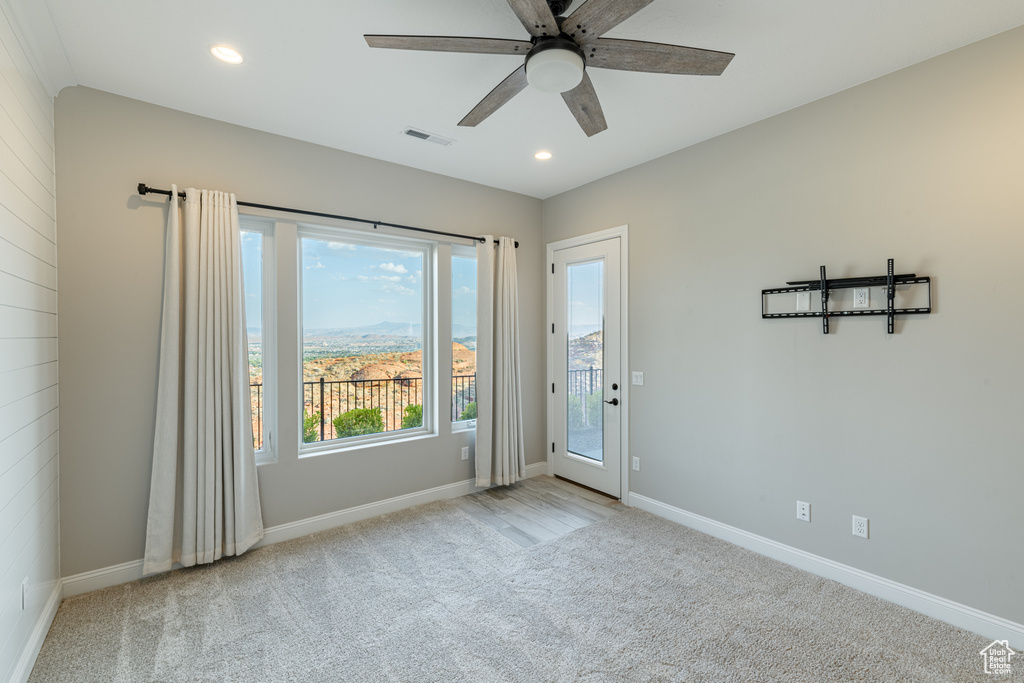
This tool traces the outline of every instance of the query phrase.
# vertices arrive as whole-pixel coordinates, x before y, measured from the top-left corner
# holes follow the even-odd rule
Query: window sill
[[[276,464],[278,461],[275,453],[266,451],[259,451],[255,453],[256,465],[258,467],[265,465]]]
[[[374,440],[344,443],[334,441],[326,442],[318,447],[305,444],[301,446],[298,455],[299,459],[311,458],[334,454],[351,452],[371,448],[401,444],[436,437],[436,433],[423,431],[389,438],[378,438]]]
[[[467,420],[452,423],[452,434],[472,431],[476,431],[476,419],[472,420]]]

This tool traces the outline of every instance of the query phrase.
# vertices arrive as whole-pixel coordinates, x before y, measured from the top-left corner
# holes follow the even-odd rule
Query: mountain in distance
[[[405,323],[384,321],[373,325],[347,328],[330,328],[310,329],[305,332],[305,337],[365,337],[370,336],[393,337],[422,337],[422,325],[418,323]],[[453,324],[452,331],[453,337],[476,337],[476,328],[472,326]]]
[[[373,325],[347,328],[330,328],[310,329],[305,331],[305,337],[353,337],[376,336],[409,337],[418,337],[422,335],[422,325],[415,323],[400,323],[384,321]]]
[[[602,331],[604,325],[598,324],[578,324],[569,326],[569,339],[576,339],[588,336],[596,332]]]

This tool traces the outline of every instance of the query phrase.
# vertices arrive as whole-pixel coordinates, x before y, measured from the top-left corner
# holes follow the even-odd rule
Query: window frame
[[[262,448],[255,451],[257,465],[276,463],[278,459],[276,444],[278,410],[277,333],[275,221],[267,218],[239,213],[239,231],[262,235],[262,289],[262,378],[262,423],[263,427]]]
[[[451,249],[451,256],[448,277],[452,277],[454,273],[454,260],[458,258],[471,259],[477,262],[477,251],[475,246],[452,244]],[[458,433],[476,430],[477,419],[461,420],[451,419],[451,433]],[[449,367],[448,371],[449,403],[451,399],[451,386],[454,381],[454,375],[453,368]],[[454,315],[449,319],[449,344],[454,341]],[[452,283],[451,300],[448,305],[454,314],[454,282]],[[476,332],[476,337],[479,338],[479,322],[477,319]],[[476,296],[478,308],[479,306],[479,292],[477,287]],[[476,379],[474,382],[474,392],[476,391],[475,386]],[[479,377],[479,370],[475,375]]]
[[[299,422],[298,455],[299,459],[430,437],[437,436],[438,374],[436,359],[436,322],[437,310],[435,274],[437,270],[438,251],[436,242],[386,233],[377,235],[362,230],[300,222],[296,230],[296,252],[298,263],[296,279],[297,302],[296,331],[298,339],[297,376],[299,403],[296,407]],[[339,242],[361,246],[399,251],[417,252],[422,255],[421,300],[423,341],[421,370],[422,374],[423,419],[420,427],[306,443],[302,442],[302,421],[304,417],[304,382],[303,378],[304,352],[304,285],[303,242],[306,238],[318,240]]]

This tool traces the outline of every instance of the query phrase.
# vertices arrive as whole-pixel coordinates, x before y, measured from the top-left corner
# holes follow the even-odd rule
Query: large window
[[[433,430],[431,328],[433,322],[431,276],[434,253],[432,245],[420,241],[395,238],[370,239],[358,234],[321,228],[301,227],[299,231],[300,253],[302,374],[302,450],[316,450],[330,443],[334,447],[426,433]]]
[[[273,434],[275,394],[272,380],[274,363],[273,338],[274,323],[273,293],[272,223],[243,216],[241,223],[240,245],[241,249],[246,323],[248,342],[249,380],[254,445],[259,463],[273,459]]]
[[[474,248],[453,247],[451,266],[452,288],[452,331],[452,373],[451,418],[456,430],[474,427],[477,415],[476,393],[477,289],[477,263]]]

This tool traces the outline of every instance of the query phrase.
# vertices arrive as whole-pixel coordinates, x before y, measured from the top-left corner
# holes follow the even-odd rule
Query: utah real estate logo
[[[1009,648],[1008,640],[996,640],[979,652],[984,659],[984,671],[986,674],[1001,675],[1007,675],[1011,674],[1011,664],[1010,660],[1016,653]]]

